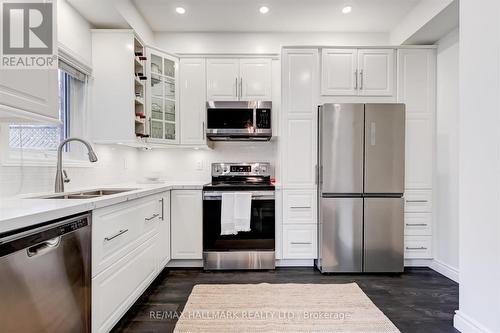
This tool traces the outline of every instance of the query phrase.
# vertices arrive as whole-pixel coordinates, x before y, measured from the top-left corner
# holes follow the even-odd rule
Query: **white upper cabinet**
[[[358,87],[357,51],[356,49],[322,49],[322,56],[321,91],[322,95],[356,95]]]
[[[239,59],[224,58],[222,59],[207,59],[207,100],[238,100],[239,84]]]
[[[148,64],[146,74],[148,79],[148,83],[146,93],[146,111],[149,122],[149,137],[148,142],[156,143],[175,144],[179,143],[179,113],[178,102],[179,98],[178,79],[178,58],[177,58],[153,48],[147,48],[147,54]]]
[[[240,100],[271,100],[272,98],[271,94],[272,76],[271,59],[240,59],[240,85],[239,89],[240,93]]]
[[[317,112],[317,76],[318,50],[314,49],[293,49],[285,50],[283,64],[282,82],[283,90],[284,112],[285,116],[290,117],[294,115],[304,115],[315,116]]]
[[[240,100],[244,101],[249,100],[272,100],[272,72],[271,59],[263,58],[245,58],[241,59],[229,58],[222,58],[218,59],[207,59],[207,100]]]
[[[47,123],[59,122],[58,93],[58,85],[57,70],[24,70],[6,69],[0,71],[0,122]]]
[[[206,100],[206,70],[205,59],[199,58],[186,58],[180,60],[180,108],[181,144],[193,145],[206,144],[205,130]]]
[[[395,63],[394,58],[395,50],[391,49],[322,49],[321,95],[342,96],[394,96],[395,69]]]
[[[359,86],[359,95],[368,96],[391,96],[394,92],[394,49],[368,49],[366,50],[359,50],[358,53]]]

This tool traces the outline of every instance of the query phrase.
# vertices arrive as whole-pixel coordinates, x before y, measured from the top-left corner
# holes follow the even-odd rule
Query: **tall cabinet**
[[[316,182],[317,168],[317,116],[319,72],[319,55],[317,49],[284,49],[282,56],[282,126],[281,155],[283,199],[282,259],[315,259],[317,255],[317,186]]]
[[[435,137],[434,137],[436,94],[436,55],[434,49],[399,49],[398,54],[398,102],[406,104],[406,158],[405,211],[405,259],[432,259],[432,232],[433,216],[432,199]]]

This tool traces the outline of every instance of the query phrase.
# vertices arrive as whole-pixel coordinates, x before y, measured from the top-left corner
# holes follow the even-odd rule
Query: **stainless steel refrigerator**
[[[325,104],[319,108],[319,143],[318,147],[319,185],[319,256],[316,264],[322,272],[403,272],[404,236],[403,196],[404,190],[405,152],[405,104]]]

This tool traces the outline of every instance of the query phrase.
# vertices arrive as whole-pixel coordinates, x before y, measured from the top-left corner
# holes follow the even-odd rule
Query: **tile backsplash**
[[[146,151],[120,146],[95,145],[95,149],[99,159],[97,163],[91,164],[87,167],[65,167],[71,182],[66,185],[66,190],[85,187],[91,187],[140,181],[144,181],[146,176],[154,175],[168,181],[183,181],[210,182],[210,164],[214,162],[269,162],[276,166],[277,156],[277,146],[276,141],[270,142],[222,142],[216,143],[214,149],[208,150],[180,149],[155,149]],[[53,167],[20,165],[16,166],[0,166],[0,199],[28,193],[51,192],[54,186],[55,162]]]

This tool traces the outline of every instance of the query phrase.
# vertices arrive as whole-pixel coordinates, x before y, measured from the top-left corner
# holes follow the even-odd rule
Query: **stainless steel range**
[[[221,269],[274,269],[275,265],[275,189],[271,182],[272,169],[270,163],[213,163],[212,168],[212,183],[203,187],[203,248],[204,268],[212,270]],[[227,200],[228,194],[246,194],[246,198],[251,200],[250,207],[248,211],[250,221],[248,230],[228,234],[221,231],[222,215],[227,214],[223,210],[227,210],[228,204],[222,201]]]

